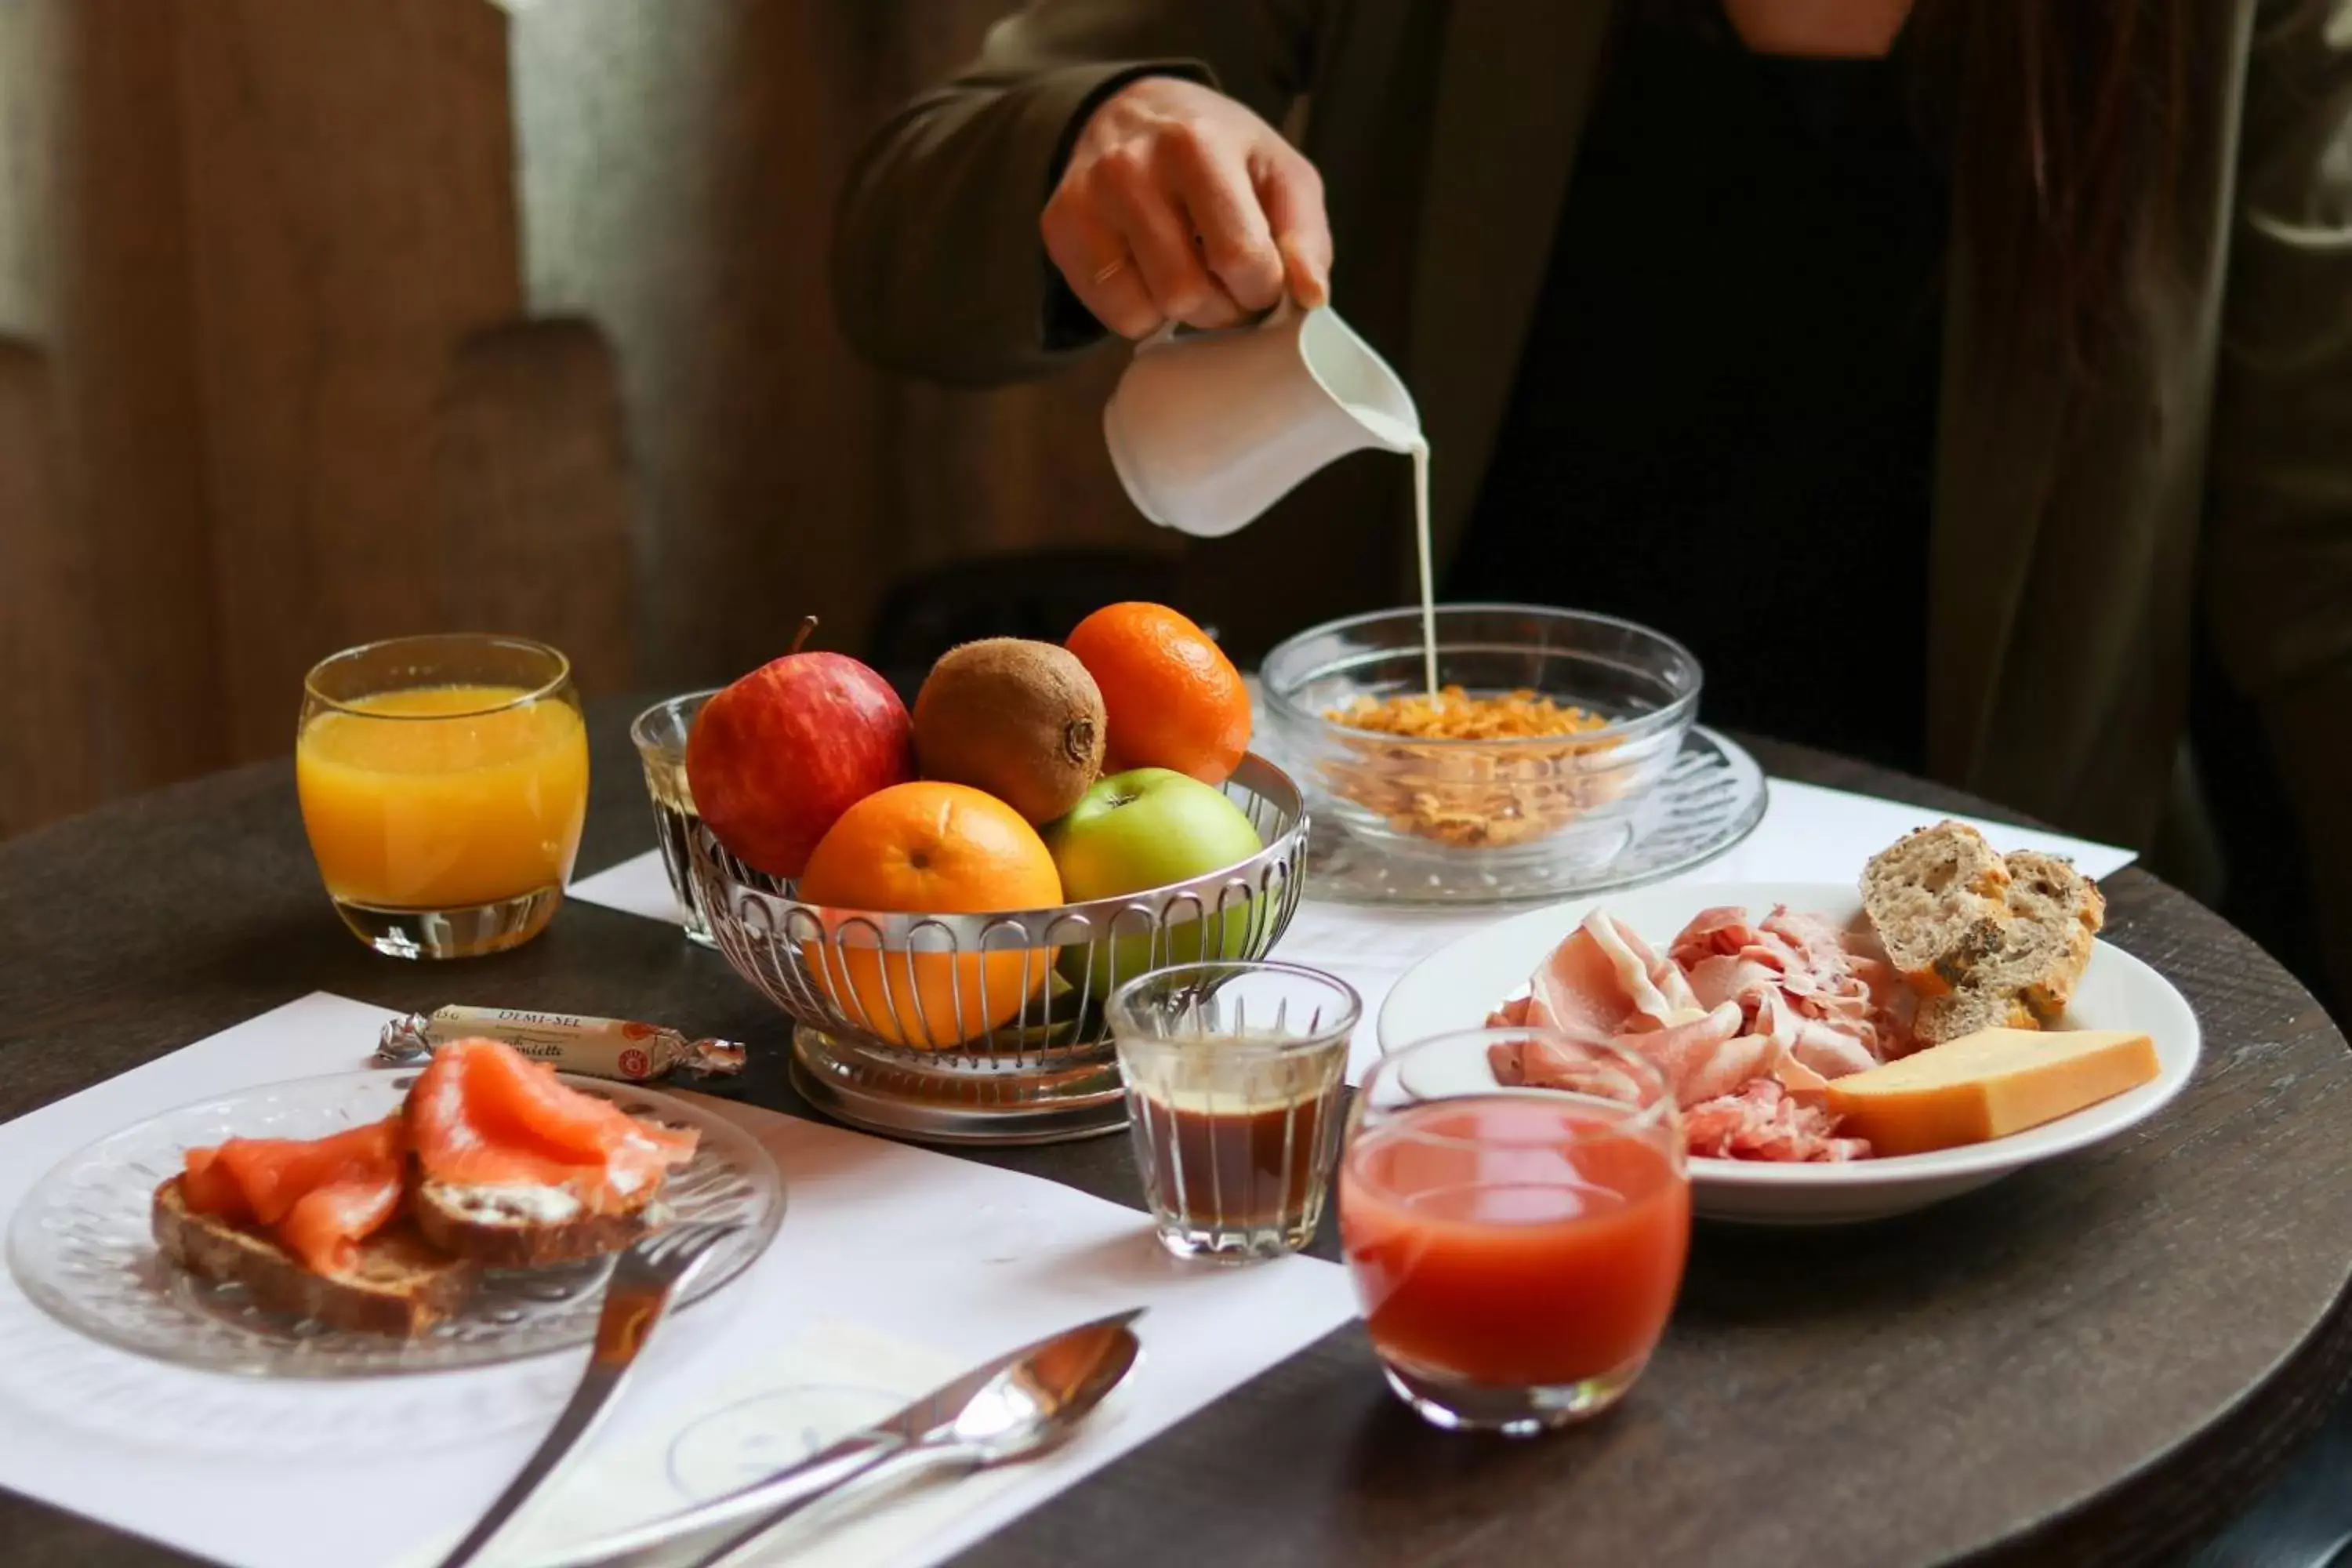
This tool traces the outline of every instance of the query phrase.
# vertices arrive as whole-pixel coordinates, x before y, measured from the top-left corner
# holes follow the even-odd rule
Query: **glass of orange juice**
[[[578,848],[587,803],[588,757],[584,723],[566,657],[551,647],[520,638],[478,633],[400,637],[345,650],[319,662],[307,675],[296,749],[298,791],[310,843],[335,909],[356,935],[381,952],[402,957],[458,957],[499,952],[526,942],[544,927],[560,903]]]

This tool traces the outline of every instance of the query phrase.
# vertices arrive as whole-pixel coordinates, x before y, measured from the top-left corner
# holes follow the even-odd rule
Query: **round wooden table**
[[[2240,1509],[2322,1419],[2352,1377],[2352,1056],[2320,1008],[2270,959],[2218,919],[2143,871],[2110,878],[2110,939],[2163,970],[2195,1003],[2207,1035],[2199,1078],[2172,1109],[2133,1135],[1898,1222],[1817,1233],[1701,1228],[1672,1330],[1636,1395],[1603,1422],[1535,1442],[1472,1441],[1424,1428],[1386,1393],[1359,1326],[1339,1331],[983,1542],[963,1560],[977,1564],[1400,1563],[1887,1564],[1973,1558],[2134,1562],[2168,1557]],[[0,846],[0,1111],[7,1119],[317,988],[401,1009],[459,1001],[649,1017],[761,1047],[739,1092],[802,1113],[783,1078],[783,1023],[711,953],[662,924],[575,903],[535,943],[504,957],[451,965],[401,963],[362,950],[327,909],[304,845],[288,763],[278,762],[177,786]],[[593,708],[595,790],[580,868],[593,871],[652,846],[651,820],[625,731],[629,704]],[[21,1499],[0,1495],[0,1559],[100,1568],[180,1558]],[[977,1155],[1129,1204],[1139,1195],[1124,1139]],[[1811,753],[1759,744],[1775,773],[1965,809],[1966,798]]]

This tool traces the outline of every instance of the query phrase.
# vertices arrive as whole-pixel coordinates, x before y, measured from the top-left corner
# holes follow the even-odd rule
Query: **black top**
[[[1942,177],[1911,128],[1896,59],[1812,59],[1757,56],[1719,26],[1694,28],[1640,15],[1622,27],[1583,138],[1509,408],[1445,596],[1548,603],[1618,614],[1668,632],[1692,647],[1706,668],[1705,721],[1755,729],[1917,772],[1923,763],[1927,549],[1947,204]]]

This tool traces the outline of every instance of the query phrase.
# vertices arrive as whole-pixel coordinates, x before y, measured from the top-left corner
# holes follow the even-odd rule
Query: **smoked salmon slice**
[[[696,1132],[659,1127],[631,1117],[609,1101],[561,1084],[551,1068],[530,1061],[501,1042],[475,1038],[441,1046],[408,1096],[405,1111],[409,1137],[426,1178],[463,1186],[522,1185],[562,1187],[597,1213],[631,1207],[667,1168],[690,1159],[698,1143]]]
[[[357,1173],[316,1186],[295,1202],[284,1221],[276,1227],[277,1238],[315,1273],[332,1276],[349,1271],[356,1262],[360,1241],[380,1229],[398,1213],[404,1191],[401,1170],[396,1163],[386,1172]]]
[[[188,1150],[184,1158],[183,1197],[190,1211],[269,1228],[278,1241],[316,1272],[331,1274],[349,1269],[360,1241],[382,1228],[398,1211],[404,1189],[405,1142],[403,1120],[397,1116],[314,1141],[234,1138],[217,1146]]]

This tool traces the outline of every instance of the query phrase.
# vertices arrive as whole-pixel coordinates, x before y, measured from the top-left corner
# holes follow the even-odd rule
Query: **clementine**
[[[1223,652],[1195,623],[1173,609],[1149,603],[1122,603],[1093,612],[1074,630],[1065,644],[1094,679],[1102,697],[1108,722],[1108,751],[1124,768],[1165,767],[1213,785],[1224,783],[1247,750],[1252,731],[1250,701],[1242,677]]]
[[[962,914],[1052,908],[1063,899],[1052,856],[1034,829],[1009,805],[978,790],[951,783],[920,782],[885,787],[849,807],[819,842],[796,886],[800,900],[837,911]],[[928,1050],[949,1047],[978,1037],[1013,1019],[1052,971],[1055,952],[991,943],[987,952],[884,952],[852,916],[827,920],[828,943],[805,942],[802,951],[816,982],[850,1019],[890,1043]]]

